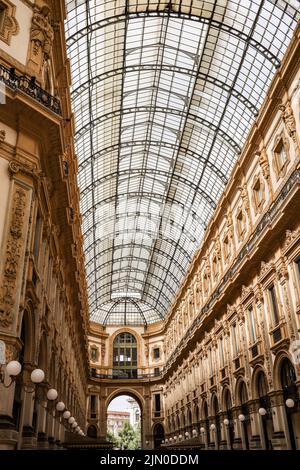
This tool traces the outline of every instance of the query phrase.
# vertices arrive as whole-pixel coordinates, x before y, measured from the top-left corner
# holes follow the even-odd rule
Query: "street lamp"
[[[285,402],[285,403],[288,408],[293,408],[295,405],[295,403],[293,399],[292,398],[288,398]]]

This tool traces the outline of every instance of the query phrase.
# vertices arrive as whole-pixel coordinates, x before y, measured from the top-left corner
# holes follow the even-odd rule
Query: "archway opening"
[[[126,395],[119,395],[112,399],[109,404],[107,410],[107,440],[113,444],[113,448],[117,450],[136,450],[141,448],[142,436],[142,423],[141,419],[142,415],[140,405],[136,399],[132,396]]]
[[[298,443],[300,435],[299,417],[298,404],[298,395],[296,381],[296,374],[294,366],[288,358],[285,358],[281,364],[280,375],[281,384],[285,403],[285,409],[290,442],[289,447],[293,450],[299,449]]]
[[[153,431],[154,447],[156,449],[160,447],[163,442],[165,438],[165,435],[164,428],[161,423],[157,423],[154,427]]]

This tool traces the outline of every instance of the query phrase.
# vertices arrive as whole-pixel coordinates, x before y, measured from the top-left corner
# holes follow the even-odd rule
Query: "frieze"
[[[5,328],[7,328],[13,323],[13,313],[16,297],[16,289],[17,277],[21,255],[22,245],[22,236],[24,223],[26,202],[26,191],[20,188],[16,188],[13,200],[12,216],[7,241],[3,277],[0,293],[0,325]]]

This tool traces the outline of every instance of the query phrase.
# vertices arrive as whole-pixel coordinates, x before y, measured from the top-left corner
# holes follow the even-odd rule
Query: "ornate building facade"
[[[0,337],[2,349],[1,363],[0,420],[0,447],[8,449],[46,447],[54,448],[65,440],[65,434],[72,427],[46,396],[48,389],[56,389],[59,400],[83,428],[85,421],[87,366],[87,341],[88,315],[82,251],[79,209],[79,196],[76,179],[77,164],[73,140],[73,122],[69,93],[70,73],[64,43],[64,2],[49,2],[7,1],[0,1],[1,15],[0,53],[1,63],[0,68],[1,94],[0,117],[1,218],[0,229]],[[23,370],[12,383],[2,364],[18,359]],[[34,369],[42,369],[46,376],[39,386],[32,381],[31,373]]]
[[[69,0],[0,0],[0,299],[0,449],[58,448],[78,434],[83,443],[86,435],[104,441],[107,433],[107,407],[118,395],[129,395],[138,402],[141,412],[142,448],[247,449],[300,449],[300,90],[300,26],[297,17],[284,56],[280,62],[257,41],[237,33],[238,20],[230,27],[217,18],[209,26],[249,44],[276,67],[275,75],[267,77],[268,89],[240,149],[229,135],[203,119],[200,127],[216,134],[228,147],[223,158],[234,148],[238,156],[228,178],[207,158],[200,156],[224,183],[222,194],[204,228],[202,240],[194,240],[198,248],[181,283],[170,268],[174,262],[180,271],[182,262],[156,246],[148,260],[136,265],[136,251],[125,245],[119,261],[120,245],[112,243],[102,252],[113,260],[105,263],[99,254],[95,226],[96,198],[112,199],[111,188],[123,187],[124,174],[130,177],[146,169],[120,172],[121,164],[115,168],[114,156],[117,151],[121,163],[127,159],[112,140],[127,133],[130,124],[114,128],[118,90],[113,94],[103,86],[109,109],[96,121],[105,127],[98,135],[92,118],[93,93],[88,93],[88,104],[78,104],[76,98],[87,91],[87,80],[77,84],[79,73],[74,75],[72,93],[69,54],[73,55],[73,65],[93,64],[93,57],[76,59],[72,47],[83,37],[91,40],[89,27],[76,28],[73,16],[66,22],[66,15],[83,6]],[[180,11],[176,1],[169,6],[162,2],[153,11],[140,2],[138,11],[124,11],[130,21],[167,16],[170,22],[197,20],[206,27],[208,15],[220,14],[213,8],[203,12],[205,2],[186,2]],[[122,176],[114,184],[106,182],[107,176],[99,177],[103,188],[84,176],[92,154],[94,163],[107,152],[109,159],[102,167]],[[198,69],[196,75],[244,104],[248,111],[255,112],[242,93]],[[152,281],[145,289],[148,301],[139,303],[138,292],[143,265]],[[191,181],[190,186],[212,204],[214,186],[206,192]],[[155,292],[159,305],[169,305],[165,315],[149,307]],[[189,179],[182,161],[177,170],[177,181]],[[196,66],[208,56],[186,52]],[[105,142],[105,152],[91,147],[100,136]],[[111,76],[106,69],[91,81],[95,84]],[[116,292],[107,294],[107,278],[115,286],[119,275]],[[119,41],[119,32],[106,34],[105,41]],[[167,266],[160,277],[150,263]],[[185,155],[196,154],[196,147],[191,139]],[[201,91],[196,101],[206,106],[207,94]],[[109,2],[121,9],[115,15],[122,20],[123,2]],[[135,274],[130,296],[126,290],[133,270]],[[165,302],[173,286],[177,288],[170,305]],[[196,74],[176,64],[176,73]],[[122,264],[122,258],[130,259],[131,271]],[[179,251],[187,253],[193,236]],[[146,245],[139,247],[139,254],[152,251]],[[94,31],[110,27],[102,18],[102,22]],[[81,140],[88,129],[90,146]],[[126,71],[136,73],[135,65],[128,63]],[[114,62],[101,56],[107,67]],[[75,113],[81,128],[76,127],[72,109]],[[224,2],[234,9],[239,2]],[[184,111],[171,109],[174,115],[181,115]],[[128,46],[127,57],[136,50]],[[113,66],[119,71],[119,56]],[[183,130],[174,133],[183,140]],[[172,148],[171,137],[164,147]],[[175,199],[176,191],[172,187],[169,192]],[[100,302],[102,291],[106,301]]]

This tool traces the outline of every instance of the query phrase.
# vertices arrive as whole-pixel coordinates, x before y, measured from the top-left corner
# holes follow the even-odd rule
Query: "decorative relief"
[[[1,146],[3,142],[4,142],[6,137],[6,133],[5,130],[0,130],[0,146]]]
[[[16,293],[16,286],[17,276],[22,247],[22,234],[25,216],[26,196],[25,190],[17,187],[13,200],[12,216],[6,248],[3,279],[0,294],[0,326],[7,328],[13,323],[13,308],[15,303]]]
[[[279,108],[281,110],[282,118],[285,124],[288,134],[292,139],[294,143],[297,143],[297,139],[296,122],[290,102],[289,101],[284,105],[280,105]]]
[[[20,173],[24,175],[32,177],[36,179],[40,177],[41,173],[38,170],[36,165],[31,165],[24,162],[22,162],[18,160],[13,160],[9,162],[8,169],[9,172],[11,177],[12,177],[17,174]]]
[[[286,230],[286,236],[284,246],[284,250],[285,250],[290,247],[293,243],[300,235],[300,230],[298,229],[297,229],[293,231],[289,230]]]
[[[19,31],[19,26],[15,14],[16,10],[16,6],[8,0],[0,0],[0,11],[2,15],[2,20],[0,26],[0,39],[7,44],[10,45],[12,35],[17,35]]]
[[[259,274],[259,278],[262,278],[267,276],[270,272],[275,270],[275,267],[273,262],[265,263],[267,262],[262,261],[261,264],[261,266]]]
[[[46,63],[46,67],[51,54],[54,37],[53,29],[51,24],[50,9],[48,5],[44,2],[39,2],[40,6],[35,7],[31,26],[30,37],[31,43],[29,61],[30,66],[34,68],[37,73],[40,73]]]

